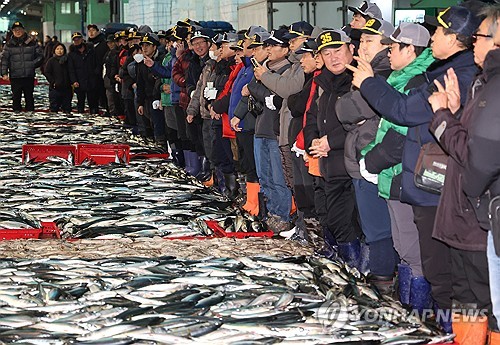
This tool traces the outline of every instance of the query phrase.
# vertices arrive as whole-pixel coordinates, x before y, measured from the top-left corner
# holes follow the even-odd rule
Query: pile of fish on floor
[[[337,343],[382,344],[428,344],[449,340],[452,336],[445,336],[406,312],[400,305],[366,284],[363,277],[357,272],[325,259],[290,257],[283,259],[267,256],[251,257],[192,260],[171,257],[106,259],[95,260],[65,259],[0,260],[0,341],[6,343],[39,344],[192,344],[324,344]]]

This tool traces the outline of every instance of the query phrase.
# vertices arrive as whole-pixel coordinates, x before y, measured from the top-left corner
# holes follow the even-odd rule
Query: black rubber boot
[[[264,194],[260,192],[258,193],[259,211],[258,217],[260,220],[264,220],[267,216],[268,211],[266,205],[266,199]]]
[[[226,196],[231,200],[233,200],[238,196],[239,192],[238,185],[235,174],[224,174],[224,180],[226,188]]]
[[[200,156],[201,169],[196,178],[202,182],[205,182],[211,179],[212,175],[212,171],[210,166],[210,162],[206,156]]]

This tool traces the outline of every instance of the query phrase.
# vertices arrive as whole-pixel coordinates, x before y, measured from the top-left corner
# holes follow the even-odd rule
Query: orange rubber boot
[[[454,314],[452,323],[453,333],[457,335],[454,340],[461,345],[474,345],[485,344],[487,336],[488,328],[488,321],[486,316],[477,317],[473,317],[465,315]]]
[[[500,345],[500,332],[490,331],[489,334],[488,345]]]
[[[250,214],[256,217],[259,213],[259,204],[258,195],[260,190],[260,186],[259,183],[255,182],[246,182],[247,194],[246,199],[246,203],[241,207]]]
[[[290,215],[293,215],[297,210],[297,208],[294,197],[292,195],[291,200],[291,206]]]

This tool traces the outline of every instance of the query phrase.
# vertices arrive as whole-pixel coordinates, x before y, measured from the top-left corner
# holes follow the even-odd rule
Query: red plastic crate
[[[251,237],[266,237],[270,238],[274,236],[274,234],[272,231],[260,232],[227,232],[219,225],[217,221],[210,220],[206,220],[208,227],[213,230],[216,237],[238,238],[241,239]]]
[[[25,160],[28,154],[29,156],[29,160],[33,160],[36,162],[46,162],[48,156],[55,156],[67,159],[71,154],[73,158],[73,162],[75,160],[77,155],[76,153],[77,149],[74,145],[49,145],[29,144],[25,144],[22,148],[22,162],[25,163]]]
[[[118,160],[127,164],[130,162],[130,146],[122,144],[78,144],[76,157],[75,164],[78,165],[82,164],[86,160],[90,160],[93,164],[102,165],[114,163]]]
[[[30,239],[60,239],[60,232],[57,226],[54,222],[41,222],[43,228],[37,229],[0,229],[0,240]]]

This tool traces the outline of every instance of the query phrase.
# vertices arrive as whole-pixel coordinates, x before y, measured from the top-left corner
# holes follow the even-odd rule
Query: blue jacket
[[[409,127],[408,133],[404,144],[401,201],[416,206],[438,206],[440,196],[421,190],[414,185],[414,170],[422,144],[436,141],[429,131],[429,125],[433,116],[433,112],[427,98],[436,90],[433,81],[437,79],[444,86],[444,76],[449,68],[453,67],[459,79],[462,106],[467,98],[467,91],[478,71],[474,61],[473,52],[468,50],[459,52],[445,60],[440,60],[430,65],[423,75],[426,81],[418,87],[413,89],[406,95],[397,91],[388,84],[385,79],[378,77],[367,78],[362,84],[360,90],[362,94],[372,107],[388,120],[396,124]]]
[[[166,78],[170,79],[172,75],[172,69],[174,65],[177,60],[176,53],[176,48],[172,48],[170,51],[172,58],[167,64],[166,66],[162,66],[161,63],[155,62],[154,64],[150,69],[153,74],[157,76],[162,78]],[[170,83],[171,89],[171,102],[173,105],[179,103],[180,93],[181,89],[172,79]]]
[[[249,83],[252,79],[254,74],[252,65],[249,57],[244,57],[242,61],[243,61],[244,66],[239,72],[234,82],[232,89],[229,103],[228,114],[231,120],[234,116],[234,111],[242,97],[241,92],[242,88]],[[239,126],[244,129],[244,120],[241,120]]]

